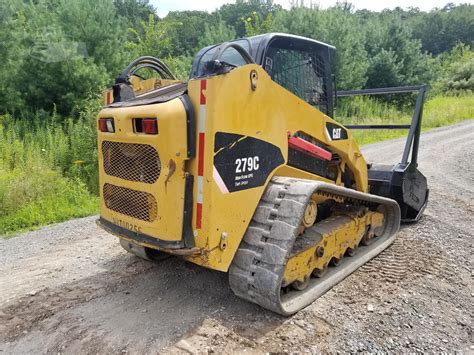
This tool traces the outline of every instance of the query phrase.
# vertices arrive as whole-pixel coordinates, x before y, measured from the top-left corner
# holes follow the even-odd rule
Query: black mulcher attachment
[[[395,165],[370,164],[368,172],[369,178],[370,193],[396,200],[400,206],[402,222],[415,222],[419,220],[427,204],[428,200],[429,191],[426,178],[417,168],[417,160],[421,128],[424,98],[427,87],[424,85],[414,86],[360,90],[346,91],[338,91],[336,96],[341,97],[364,95],[371,95],[418,92],[415,109],[411,123],[407,125],[347,125],[346,127],[350,129],[409,129],[409,131],[401,162]]]

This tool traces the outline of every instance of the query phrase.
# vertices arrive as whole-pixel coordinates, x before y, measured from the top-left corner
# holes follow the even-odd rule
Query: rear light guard
[[[156,118],[133,118],[133,131],[136,133],[140,133],[152,135],[157,135],[158,133],[158,123]]]
[[[115,129],[114,118],[100,118],[98,123],[99,129],[99,131],[107,133],[114,133],[115,131]]]

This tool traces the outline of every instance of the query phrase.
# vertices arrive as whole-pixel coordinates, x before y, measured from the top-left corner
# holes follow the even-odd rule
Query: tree
[[[402,73],[403,69],[402,65],[398,59],[396,53],[391,49],[387,50],[383,49],[378,53],[369,59],[369,67],[367,72],[368,78],[366,85],[367,88],[388,87],[399,86],[403,81],[403,75]]]
[[[12,78],[6,87],[0,86],[0,95],[7,98],[0,106],[2,112],[20,109],[24,112],[42,110],[49,112],[55,110],[63,116],[73,114],[81,104],[92,93],[100,92],[111,80],[129,59],[127,54],[123,49],[126,33],[126,29],[116,14],[112,0],[97,1],[89,0],[78,0],[74,2],[63,0],[40,0],[33,2],[23,2],[8,0],[4,5],[7,27],[1,27],[0,35],[10,38],[3,45],[7,50],[6,59],[8,74]]]
[[[281,6],[274,4],[272,0],[236,0],[236,2],[232,4],[223,4],[216,12],[228,26],[232,26],[235,30],[238,38],[244,37],[246,33],[245,26],[245,22],[241,19],[246,19],[253,16],[252,15],[255,11],[260,19],[266,19],[270,13],[275,14],[278,12],[282,11]]]
[[[121,21],[111,0],[76,0],[72,2],[68,0],[59,0],[59,3],[55,10],[57,14],[59,23],[67,38],[77,42],[81,42],[85,44],[88,56],[92,57],[95,63],[102,65],[110,72],[115,72],[117,68],[121,68],[130,58],[121,49],[126,39],[127,31],[126,25]]]
[[[227,41],[232,40],[236,38],[236,33],[234,28],[225,24],[221,19],[214,25],[205,24],[205,28],[198,45],[200,49],[210,45],[217,44]]]
[[[342,89],[351,89],[360,88],[364,86],[366,82],[366,73],[368,65],[366,51],[364,47],[365,38],[365,34],[357,18],[352,14],[350,9],[337,6],[326,10],[322,10],[317,7],[295,7],[288,11],[282,11],[276,14],[273,29],[277,31],[300,35],[315,39],[333,45],[337,48],[336,57],[333,67],[336,73],[337,82],[337,86]]]
[[[22,29],[26,20],[24,16],[24,5],[22,0],[6,0],[0,2],[0,63],[0,76],[3,80],[0,80],[0,114],[8,111],[13,112],[17,111],[24,106],[24,101],[18,94],[16,87],[18,83],[18,75],[21,69],[21,65],[26,54],[26,49],[23,44],[26,35]]]
[[[130,22],[130,26],[135,28],[139,28],[139,21],[147,21],[150,15],[156,16],[155,10],[153,6],[149,3],[149,0],[114,0],[113,3],[116,9],[117,15],[126,19]]]
[[[162,59],[170,68],[179,79],[186,80],[189,74],[192,59],[184,55],[172,57],[173,40],[173,36],[183,24],[179,22],[168,19],[166,20],[156,21],[154,16],[150,14],[148,22],[141,21],[139,23],[141,30],[130,29],[135,40],[127,42],[126,47],[136,57],[148,55],[154,56]]]
[[[456,94],[464,92],[474,92],[474,51],[470,49],[470,47],[463,44],[458,44],[448,53],[444,53],[440,56],[441,64],[441,68],[439,71],[439,79],[434,83],[433,88],[435,92],[441,92],[445,94]]]
[[[170,56],[172,51],[172,42],[173,38],[170,34],[176,31],[176,27],[183,25],[181,23],[174,21],[166,21],[156,20],[154,16],[150,15],[147,22],[143,21],[139,21],[139,29],[131,28],[130,30],[133,40],[126,43],[126,48],[133,53],[134,57],[149,55],[161,58]]]
[[[414,38],[420,38],[422,45],[422,49],[427,51],[435,55],[448,51],[458,43],[463,43],[474,47],[474,5],[470,4],[464,4],[457,6],[449,4],[442,9],[435,9],[428,13],[422,13],[418,16],[411,18],[409,23],[413,29]]]
[[[410,28],[406,26],[403,20],[396,14],[392,12],[373,18],[366,23],[367,33],[366,48],[369,59],[369,67],[367,73],[368,77],[366,87],[379,87],[409,85],[427,83],[432,79],[436,64],[433,60],[430,55],[422,52],[420,41],[413,38]]]
[[[244,23],[246,36],[252,36],[265,33],[270,32],[273,25],[273,14],[270,12],[264,20],[260,20],[260,16],[257,12],[253,12],[249,17],[241,19],[245,22]]]
[[[0,113],[21,112],[28,116],[30,111],[58,112],[60,117],[76,114],[89,95],[101,92],[133,58],[142,55],[152,55],[163,58],[181,79],[186,79],[193,56],[200,48],[239,37],[273,31],[287,32],[312,38],[334,45],[337,49],[334,65],[339,89],[370,87],[430,83],[436,78],[443,92],[471,90],[472,78],[472,61],[458,58],[454,53],[444,54],[462,42],[473,49],[474,44],[474,6],[467,4],[457,6],[450,4],[441,9],[423,12],[416,8],[387,10],[376,12],[365,10],[356,11],[346,2],[324,10],[314,6],[295,6],[288,11],[268,0],[240,0],[222,6],[213,13],[198,11],[173,12],[163,19],[158,18],[148,0],[33,0],[1,0],[0,5],[0,73]],[[465,49],[466,54],[473,51]]]
[[[181,25],[173,27],[174,32],[168,34],[172,38],[170,55],[174,56],[184,55],[193,56],[198,49],[199,51],[199,43],[207,26],[211,26],[217,23],[217,17],[203,11],[175,11],[170,13],[161,21],[170,22],[175,24],[179,23]]]

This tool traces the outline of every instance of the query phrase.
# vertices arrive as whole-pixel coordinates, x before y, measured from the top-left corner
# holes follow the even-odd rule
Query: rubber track
[[[229,283],[234,293],[238,296],[282,315],[291,315],[312,302],[356,269],[386,248],[393,240],[400,224],[400,210],[398,204],[393,200],[356,191],[327,183],[309,180],[281,177],[277,177],[272,179],[262,197],[234,259],[229,271]],[[325,277],[313,282],[305,291],[296,291],[282,297],[281,292],[282,279],[288,259],[292,249],[305,208],[309,200],[314,193],[322,193],[343,196],[347,202],[354,201],[385,205],[386,211],[386,221],[384,230],[374,243],[363,253],[359,253],[355,257],[343,259],[341,265],[329,271]]]

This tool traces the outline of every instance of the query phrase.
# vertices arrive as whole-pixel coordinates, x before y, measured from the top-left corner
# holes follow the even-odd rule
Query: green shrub
[[[18,168],[13,170],[0,169],[0,235],[8,234],[15,231],[19,231],[43,225],[98,213],[98,198],[91,195],[84,184],[78,178],[72,179],[64,177],[58,172],[40,165],[32,166],[25,166],[23,170]]]
[[[97,156],[96,115],[100,108],[100,103],[98,98],[86,102],[79,114],[79,119],[67,119],[62,123],[58,123],[54,115],[46,118],[42,117],[38,114],[34,117],[29,119],[14,119],[9,115],[0,116],[0,160],[3,164],[11,169],[23,168],[33,162],[39,162],[43,165],[56,170],[71,178],[78,178],[85,184],[91,193],[98,193],[98,179]]]
[[[98,210],[98,184],[96,134],[96,121],[97,103],[93,99],[85,105],[77,120],[68,119],[62,124],[56,121],[54,115],[45,119],[38,114],[30,120],[14,119],[8,115],[0,116],[0,235],[72,218],[95,214]]]
[[[433,92],[436,94],[453,95],[472,94],[474,91],[474,51],[469,46],[459,43],[450,51],[439,56],[440,64],[439,77],[433,84]]]

